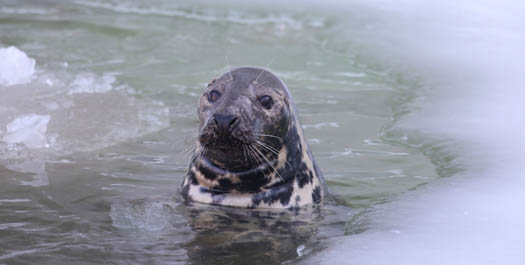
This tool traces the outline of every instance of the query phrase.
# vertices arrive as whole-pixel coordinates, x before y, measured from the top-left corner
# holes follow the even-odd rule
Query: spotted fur
[[[182,185],[182,194],[187,200],[210,204],[251,208],[280,208],[297,209],[303,205],[322,202],[324,183],[321,173],[304,138],[302,128],[296,113],[290,93],[282,81],[269,71],[257,68],[243,67],[233,70],[212,81],[200,99],[199,116],[201,122],[199,140],[187,174]],[[223,117],[218,115],[233,117],[229,125],[227,133],[223,132],[215,117]],[[274,103],[270,109],[265,109],[256,101],[265,95],[271,96]],[[213,103],[209,97],[210,93],[216,93],[222,97]],[[268,147],[261,147],[257,142],[263,143]]]

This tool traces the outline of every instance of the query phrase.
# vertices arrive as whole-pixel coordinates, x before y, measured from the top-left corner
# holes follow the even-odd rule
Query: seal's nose
[[[224,114],[214,114],[213,119],[214,117],[214,122],[216,123],[218,132],[226,133],[230,133],[239,123],[240,122],[238,117],[234,115]]]

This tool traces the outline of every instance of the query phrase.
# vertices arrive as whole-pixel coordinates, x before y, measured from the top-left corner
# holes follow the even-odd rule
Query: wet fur
[[[324,182],[320,171],[304,138],[301,125],[297,116],[290,93],[282,81],[270,72],[259,68],[244,67],[235,69],[212,81],[201,97],[199,107],[199,117],[201,121],[200,140],[197,144],[194,156],[190,162],[189,170],[182,185],[182,194],[187,200],[210,204],[252,208],[280,208],[297,209],[303,205],[322,202]],[[240,149],[233,153],[227,149],[222,153],[221,149],[209,148],[222,145],[214,133],[217,129],[210,120],[211,116],[220,110],[240,116],[242,121],[239,127],[232,133],[231,140],[224,144]],[[269,94],[274,100],[275,104],[271,110],[263,110],[250,98],[256,98],[258,93]],[[216,90],[225,95],[221,102],[212,103],[207,100],[207,94],[212,90]]]

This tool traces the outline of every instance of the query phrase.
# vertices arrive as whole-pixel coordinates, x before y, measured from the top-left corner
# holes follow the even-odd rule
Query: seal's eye
[[[221,94],[221,93],[215,90],[212,90],[212,91],[208,93],[208,98],[209,102],[213,103],[214,102],[218,100],[220,98]]]
[[[259,102],[261,103],[263,107],[267,109],[271,109],[272,108],[274,103],[272,98],[270,97],[271,96],[265,95],[259,98]]]

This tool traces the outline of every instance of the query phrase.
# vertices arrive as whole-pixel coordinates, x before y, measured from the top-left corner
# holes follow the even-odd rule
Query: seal
[[[283,82],[275,75],[268,70],[252,67],[241,67],[232,70],[211,81],[199,100],[198,114],[200,121],[199,138],[196,144],[194,153],[191,159],[188,172],[182,184],[182,195],[186,200],[209,204],[250,208],[278,208],[297,209],[304,205],[321,202],[324,194],[324,180],[304,137],[302,128],[289,91]]]

